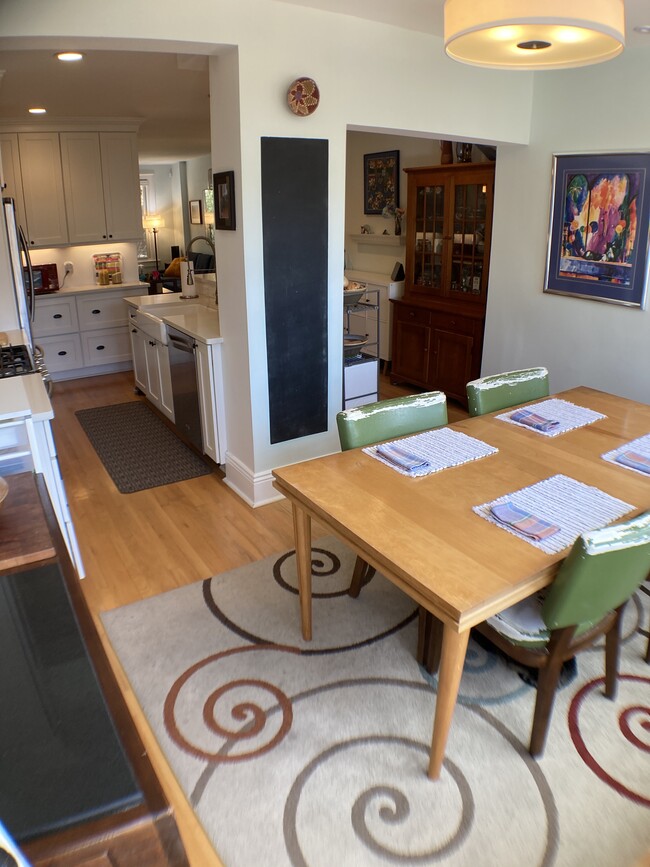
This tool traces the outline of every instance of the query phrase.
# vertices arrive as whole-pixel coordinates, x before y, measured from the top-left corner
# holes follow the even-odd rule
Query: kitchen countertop
[[[76,295],[92,292],[98,293],[141,288],[144,291],[148,289],[148,284],[138,281],[133,282],[124,282],[119,284],[102,286],[94,284],[72,287],[65,287],[54,292],[37,295],[37,298],[55,298],[63,295],[67,296]]]
[[[202,296],[195,299],[184,299],[177,293],[170,294],[137,296],[125,298],[126,303],[134,308],[141,308],[159,318],[165,323],[206,344],[213,344],[223,342],[221,334],[218,307],[210,306]]]
[[[31,417],[35,422],[53,418],[54,414],[42,377],[39,373],[34,373],[20,376],[0,378],[0,420],[4,420],[17,417]]]

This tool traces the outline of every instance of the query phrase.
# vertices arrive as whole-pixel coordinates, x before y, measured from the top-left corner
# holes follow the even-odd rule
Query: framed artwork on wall
[[[202,205],[201,200],[190,200],[189,205],[190,223],[194,225],[198,225],[202,224]]]
[[[235,215],[235,210],[234,171],[227,171],[214,174],[215,228],[221,230],[235,230],[236,226]]]
[[[376,214],[381,215],[386,207],[394,213],[395,209],[399,206],[399,151],[389,151],[364,155],[364,214]]]
[[[642,308],[645,302],[648,277],[648,257],[650,194],[648,182],[650,174],[650,152],[554,155],[550,224],[544,292],[548,292]]]

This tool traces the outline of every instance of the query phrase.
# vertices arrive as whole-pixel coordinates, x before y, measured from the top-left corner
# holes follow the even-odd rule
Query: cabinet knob
[[[104,350],[105,348],[105,346],[100,344],[95,348],[99,351]]]
[[[102,238],[106,239],[104,238],[108,237],[104,234],[103,236],[102,234]]]
[[[59,357],[60,356],[64,356],[67,355],[67,351],[63,350],[62,350],[58,352]]]
[[[53,314],[53,319],[60,319],[62,318],[62,314],[58,313],[57,314]]]
[[[101,310],[99,309],[94,309],[93,311],[92,309],[92,314],[96,315],[101,313]]]
[[[414,318],[415,316],[415,315],[414,311],[409,311],[409,314],[408,314],[410,318]]]

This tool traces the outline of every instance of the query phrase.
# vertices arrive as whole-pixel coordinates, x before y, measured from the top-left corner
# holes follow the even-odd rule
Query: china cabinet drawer
[[[110,327],[127,324],[128,319],[126,303],[123,299],[123,291],[106,297],[96,296],[88,298],[78,297],[77,306],[80,331],[84,330]]]
[[[83,366],[83,361],[80,338],[78,334],[70,334],[59,337],[51,337],[39,338],[39,344],[43,349],[48,370],[52,373],[79,368]]]
[[[131,360],[131,348],[128,328],[121,327],[110,329],[102,329],[90,332],[82,332],[81,337],[83,356],[83,360],[86,366],[93,366],[109,364]]]
[[[421,325],[430,325],[432,314],[430,310],[424,308],[401,305],[397,308],[396,316],[398,321],[408,323],[417,323]]]
[[[433,324],[436,329],[449,331],[466,335],[473,335],[476,327],[476,320],[458,315],[452,315],[435,312],[433,315]]]
[[[35,315],[33,327],[34,336],[39,338],[51,335],[65,334],[78,330],[78,323],[77,310],[74,297],[66,299],[37,299],[35,307]]]

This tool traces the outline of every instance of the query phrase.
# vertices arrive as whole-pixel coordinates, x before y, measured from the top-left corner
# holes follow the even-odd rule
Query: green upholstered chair
[[[477,379],[467,383],[468,408],[470,416],[478,416],[504,409],[548,396],[549,392],[548,371],[545,367],[532,368],[502,373]]]
[[[341,447],[343,451],[405,436],[445,425],[448,421],[446,397],[444,393],[436,391],[383,400],[339,412],[336,419]],[[349,592],[354,598],[358,595],[363,584],[374,574],[374,570],[361,557],[357,557]]]
[[[474,628],[503,652],[520,663],[538,669],[537,695],[529,751],[532,756],[542,755],[544,748],[562,663],[593,643],[601,634],[606,636],[605,663],[605,696],[614,699],[617,688],[619,647],[622,613],[626,603],[647,577],[650,570],[650,511],[624,523],[603,528],[580,536],[563,562],[553,583],[545,592],[528,598]]]

